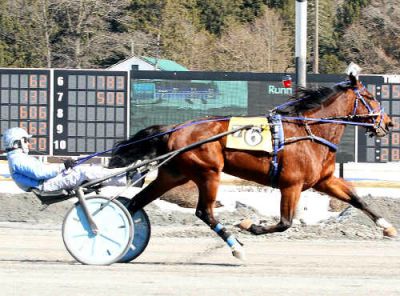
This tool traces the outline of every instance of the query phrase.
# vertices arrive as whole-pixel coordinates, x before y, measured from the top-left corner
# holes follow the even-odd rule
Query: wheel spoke
[[[121,245],[120,243],[113,239],[108,236],[105,235],[101,233],[99,235],[105,239],[119,246]]]
[[[102,197],[89,198],[87,200],[87,206],[98,228],[98,232],[94,234],[91,229],[89,222],[82,207],[78,204],[71,210],[65,220],[63,227],[63,236],[65,245],[72,256],[82,263],[87,264],[109,264],[113,263],[128,250],[132,252],[137,252],[140,248],[140,243],[133,242],[133,226],[130,214],[119,204]],[[139,225],[143,222],[141,217],[135,220]]]
[[[81,233],[83,234],[78,234],[70,235],[71,238],[88,237],[88,234],[86,233]]]
[[[93,240],[88,239],[90,240],[84,240],[80,247],[77,249],[80,251],[82,251],[86,245],[92,241]]]

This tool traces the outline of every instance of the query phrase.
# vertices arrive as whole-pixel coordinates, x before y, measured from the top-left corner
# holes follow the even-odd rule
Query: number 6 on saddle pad
[[[233,130],[238,128],[242,126],[250,125],[254,125],[252,129],[241,130],[235,133],[228,135],[226,147],[229,148],[241,150],[250,150],[265,151],[270,153],[273,152],[271,135],[269,123],[266,117],[232,117],[229,122],[228,130]]]

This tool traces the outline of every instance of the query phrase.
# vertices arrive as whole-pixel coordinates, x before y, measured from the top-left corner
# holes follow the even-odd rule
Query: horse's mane
[[[165,144],[170,134],[164,132],[171,130],[172,126],[164,125],[153,125],[139,131],[128,139],[120,141],[114,144],[112,155],[109,164],[109,168],[122,167],[132,163],[138,160],[150,159],[167,152],[167,147]],[[161,136],[154,136],[159,135]]]
[[[288,106],[282,109],[278,110],[279,113],[292,114],[297,114],[317,108],[321,106],[323,102],[332,97],[332,95],[346,88],[342,86],[337,86],[333,88],[325,87],[321,87],[316,89],[306,88],[301,87],[297,88],[296,93],[293,97],[290,98],[288,102]]]

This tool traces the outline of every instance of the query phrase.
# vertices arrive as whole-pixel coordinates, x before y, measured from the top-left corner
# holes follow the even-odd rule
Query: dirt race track
[[[210,236],[172,235],[181,233],[189,225],[175,226],[160,226],[154,229],[150,244],[144,253],[134,262],[127,264],[115,264],[111,266],[85,266],[75,262],[64,248],[59,228],[43,224],[29,225],[22,223],[0,222],[0,277],[1,295],[108,295],[222,295],[227,292],[231,295],[358,295],[400,295],[400,240],[286,240],[275,238],[244,236],[247,260],[243,263],[231,256],[229,250],[218,238]]]
[[[315,225],[295,224],[289,231],[263,236],[253,236],[234,227],[240,219],[249,217],[267,224],[277,223],[277,217],[264,217],[251,207],[238,203],[234,212],[221,212],[217,215],[221,222],[245,244],[247,260],[243,263],[234,258],[225,244],[194,215],[194,210],[189,213],[162,210],[153,204],[146,207],[152,226],[152,234],[149,246],[141,256],[131,263],[106,266],[85,266],[78,263],[69,255],[63,244],[60,230],[65,213],[72,206],[72,200],[52,205],[43,211],[39,201],[31,194],[0,194],[0,296],[25,296],[108,295],[214,295],[290,295],[303,296],[348,295],[354,296],[363,295],[400,295],[400,238],[390,240],[382,238],[382,230],[378,228],[361,212],[352,208],[345,209],[338,218],[332,218]],[[391,222],[396,228],[400,230],[400,199],[366,197],[365,200]]]

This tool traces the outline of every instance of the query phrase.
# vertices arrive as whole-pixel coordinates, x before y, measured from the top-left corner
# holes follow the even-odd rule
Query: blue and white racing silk
[[[103,178],[119,172],[123,172],[124,168],[108,169],[97,165],[79,166],[66,170],[64,164],[54,164],[48,165],[43,163],[34,157],[24,153],[20,148],[12,151],[8,152],[7,156],[11,175],[16,184],[24,191],[28,191],[32,188],[36,188],[43,191],[54,191],[62,189],[72,189],[86,181],[90,181]],[[121,174],[103,182],[103,186],[125,186],[127,183],[125,174]],[[134,180],[140,177],[139,173],[134,179]]]
[[[38,159],[23,152],[22,149],[16,149],[7,153],[9,168],[11,176],[15,182],[22,190],[27,191],[31,188],[40,188],[42,183],[46,180],[50,179],[58,175],[66,167],[62,164],[47,165],[38,160]]]

